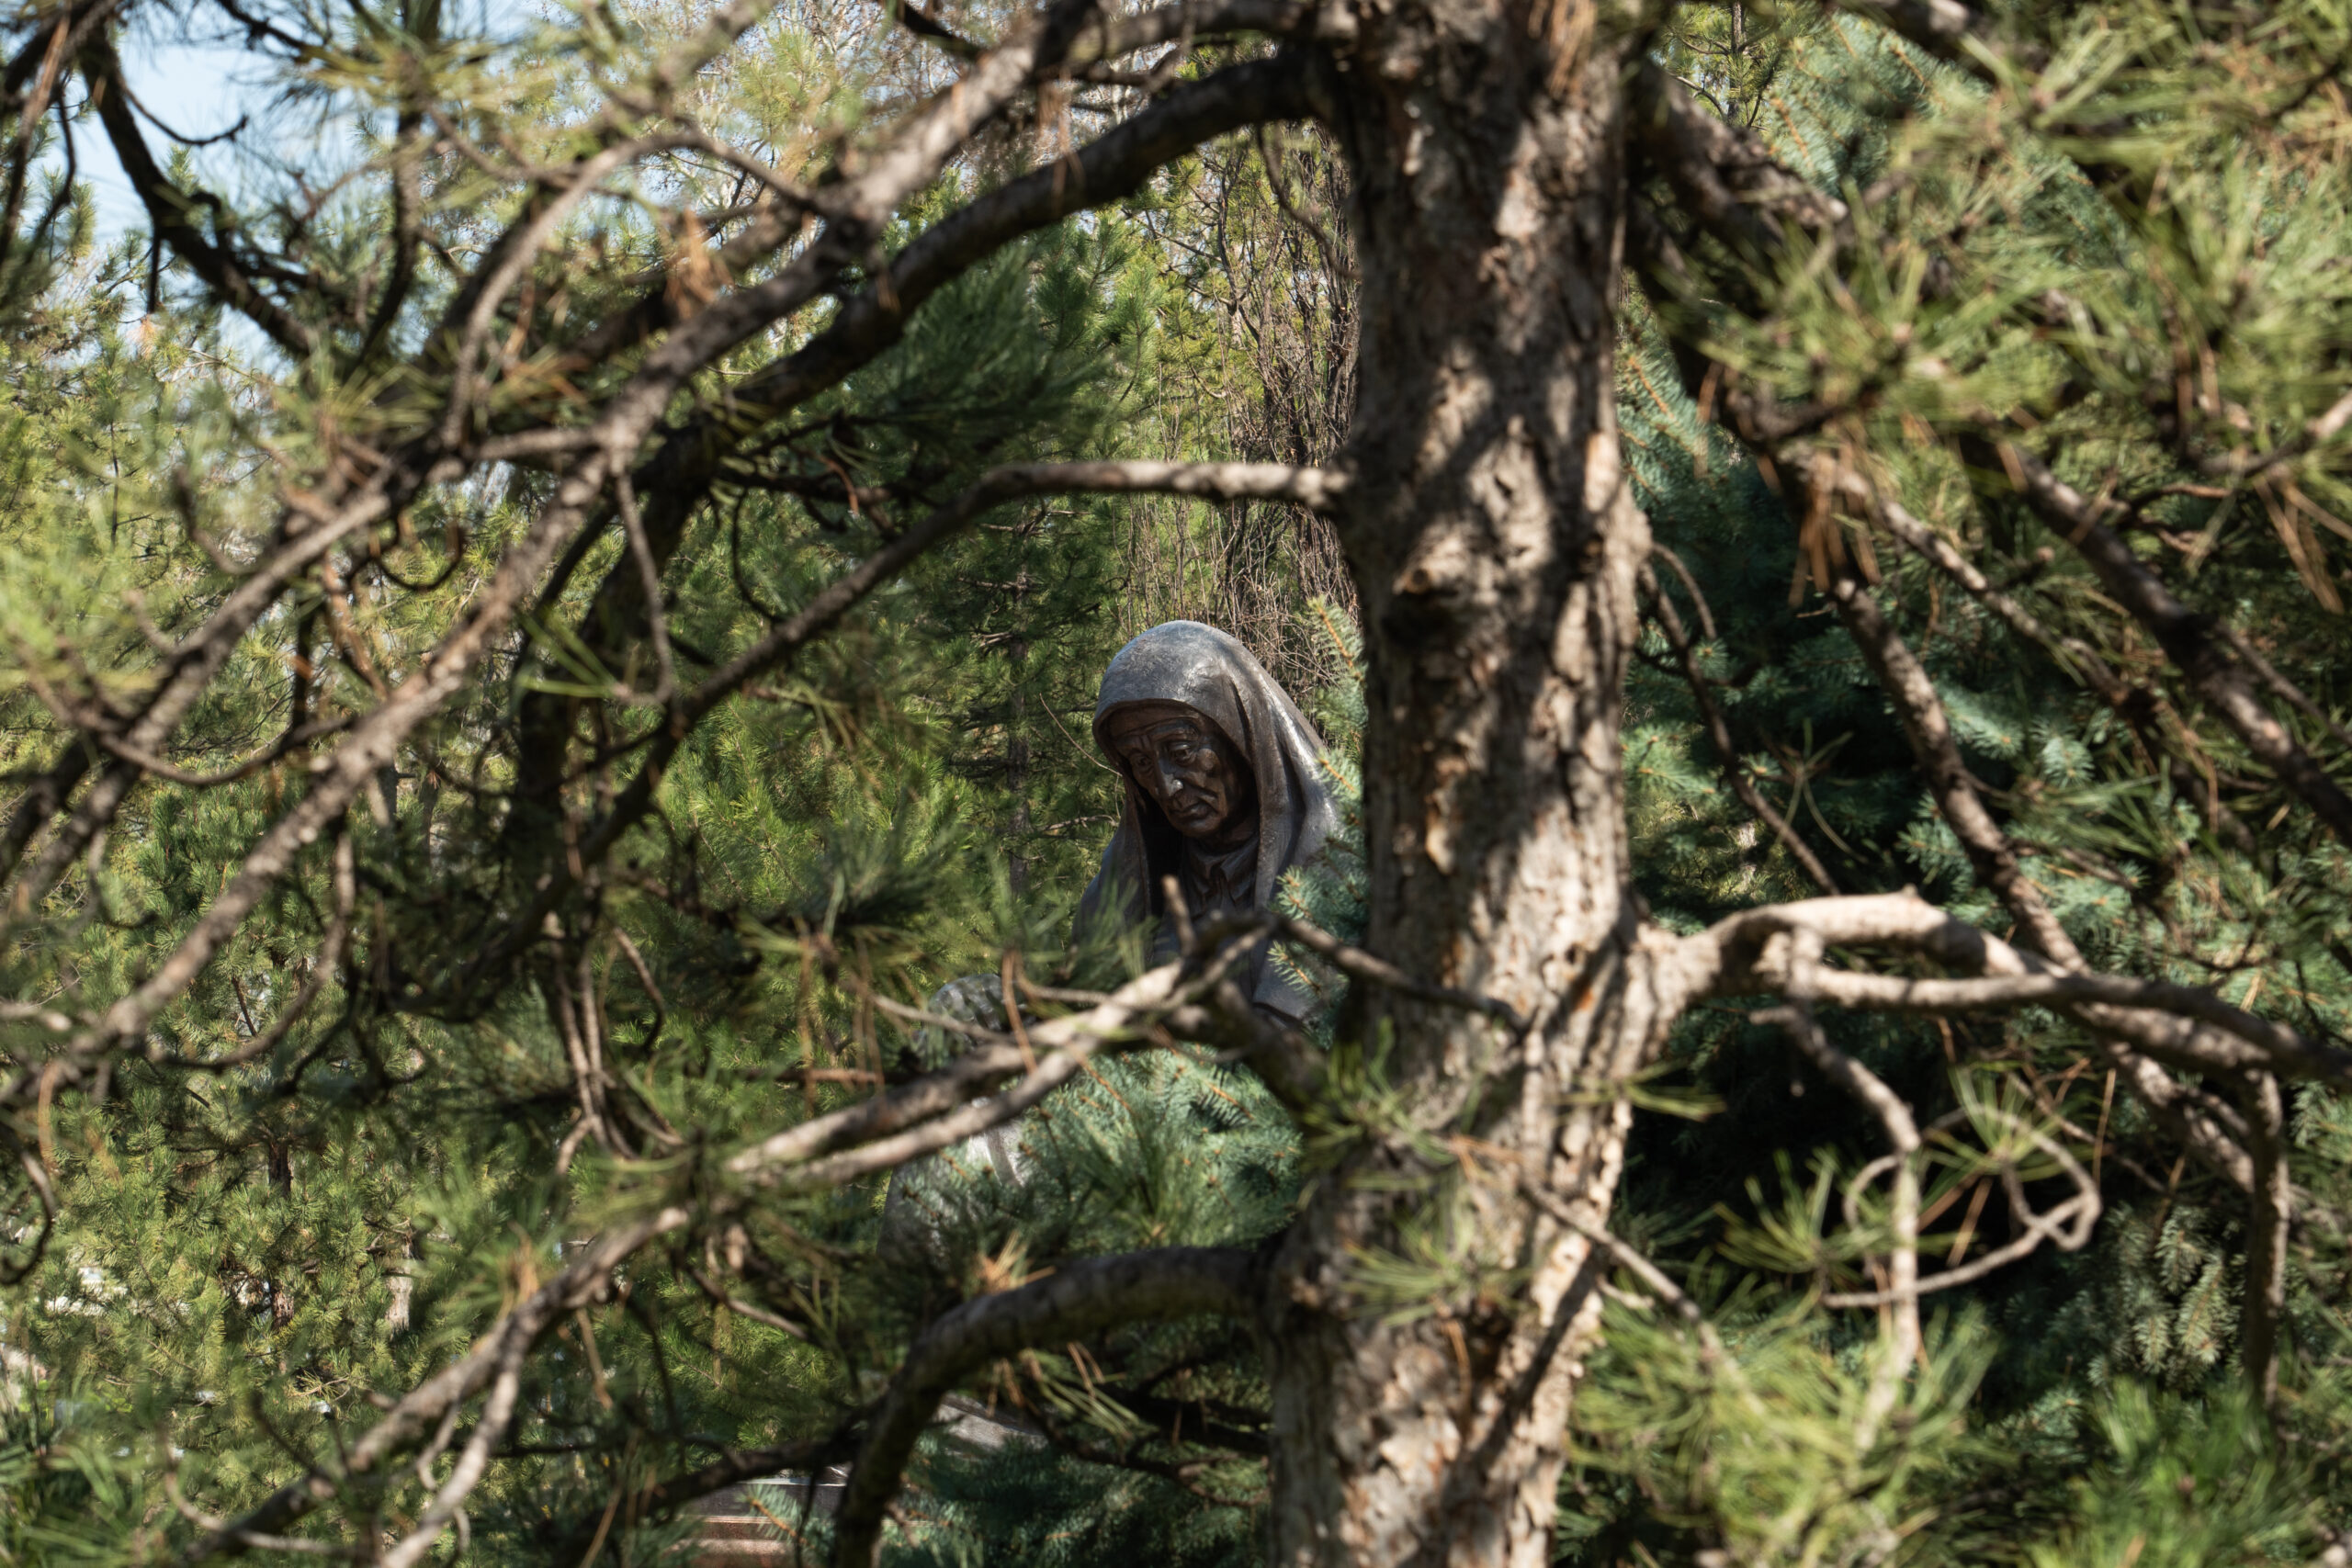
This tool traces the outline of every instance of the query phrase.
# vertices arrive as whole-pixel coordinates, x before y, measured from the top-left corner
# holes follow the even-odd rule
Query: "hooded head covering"
[[[1148,629],[1115,654],[1103,677],[1092,723],[1096,742],[1125,781],[1120,825],[1103,852],[1101,869],[1080,902],[1080,924],[1110,915],[1131,921],[1164,916],[1163,877],[1182,873],[1188,842],[1131,775],[1106,739],[1106,721],[1120,707],[1144,703],[1174,703],[1191,708],[1221,731],[1252,774],[1258,824],[1254,873],[1250,878],[1255,908],[1271,908],[1280,875],[1317,853],[1338,825],[1337,808],[1320,761],[1323,743],[1289,697],[1248,649],[1227,634],[1201,623],[1177,620]],[[1312,1010],[1313,998],[1269,964],[1263,947],[1253,956],[1252,998],[1298,1020]],[[1172,933],[1162,920],[1154,943],[1156,955],[1172,953]]]

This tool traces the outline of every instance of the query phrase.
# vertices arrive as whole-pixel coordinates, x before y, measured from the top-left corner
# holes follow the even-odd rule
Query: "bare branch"
[[[2085,1003],[2168,1011],[2200,1019],[2243,1042],[2245,1048],[2233,1055],[2202,1051],[2195,1065],[2209,1071],[2290,1063],[2301,1069],[2293,1075],[2335,1083],[2352,1081],[2352,1061],[2286,1027],[2242,1011],[2208,991],[2169,983],[2054,969],[2036,954],[2020,954],[2020,960],[2039,972],[1960,980],[1911,979],[1825,970],[1818,980],[1820,998],[1857,1010],[1940,1012]]]
[[[1111,61],[1125,55],[1188,39],[1216,38],[1247,31],[1288,38],[1335,25],[1329,8],[1293,0],[1185,0],[1131,16],[1100,15],[1069,53],[1073,66]]]
[[[2271,664],[2240,629],[2226,623],[2221,623],[2217,628],[2239,657],[2251,667],[2273,694],[2325,728],[2339,744],[2352,750],[2352,731],[2319,706],[2309,695]]]
[[[938,1070],[868,1100],[775,1134],[726,1160],[724,1171],[752,1187],[799,1190],[838,1185],[858,1176],[891,1168],[1011,1121],[1085,1070],[1089,1059],[1100,1051],[1154,1040],[1154,1030],[1183,1020],[1224,976],[1217,968],[1188,975],[1181,963],[1150,970],[1084,1012],[1040,1021],[1029,1028],[1029,1047],[1000,1039],[963,1054]],[[983,1100],[978,1098],[1007,1078],[1016,1081]]]
[[[2254,1199],[2241,1318],[2241,1351],[2246,1378],[2266,1411],[2278,1411],[2279,1340],[2286,1313],[2288,1234],[2292,1219],[2292,1190],[2287,1156],[2284,1105],[2277,1076],[2259,1072],[2253,1077],[2244,1100],[2248,1125],[2247,1145],[2255,1165]]]
[[[1307,948],[1345,973],[1417,999],[1485,1014],[1506,1025],[1515,1038],[1525,1034],[1531,1021],[1498,998],[1415,980],[1391,964],[1306,923],[1275,913],[1255,916],[1250,923],[1261,924],[1274,936]],[[1220,927],[1207,928],[1213,937]]]
[[[904,1464],[944,1393],[988,1363],[1035,1345],[1079,1339],[1121,1325],[1213,1314],[1246,1319],[1255,1314],[1256,1256],[1241,1249],[1178,1247],[1084,1260],[1062,1266],[1043,1280],[970,1302],[935,1321],[914,1344],[872,1419],[835,1517],[835,1563],[844,1568],[866,1568],[877,1559],[886,1511],[898,1490]]]
[[[2034,1252],[2045,1240],[2070,1253],[2087,1246],[2103,1208],[2096,1180],[2064,1146],[2018,1118],[1981,1106],[1951,1115],[1988,1116],[2007,1123],[2010,1134],[2020,1136],[2056,1163],[2076,1188],[2074,1195],[2043,1213],[2032,1211],[2012,1159],[2001,1157],[1997,1167],[2018,1235],[2012,1241],[1974,1259],[1918,1280],[1915,1293],[1923,1295],[1973,1282]],[[1822,1304],[1835,1309],[1885,1305],[1894,1299],[1891,1291],[1826,1294]]]
[[[1820,951],[1816,938],[1799,944],[1790,1005],[1752,1014],[1753,1022],[1780,1024],[1816,1067],[1877,1117],[1893,1149],[1889,1157],[1866,1168],[1857,1181],[1864,1180],[1882,1164],[1892,1167],[1894,1178],[1886,1303],[1892,1309],[1892,1333],[1887,1336],[1857,1428],[1856,1449],[1867,1453],[1894,1409],[1902,1383],[1921,1347],[1917,1260],[1920,1190],[1917,1158],[1922,1143],[1906,1104],[1874,1074],[1828,1042],[1813,1013],[1805,984]]]
[[[1909,893],[1815,899],[1743,911],[1683,942],[1682,972],[1702,995],[1740,995],[1798,984],[1795,951],[1781,940],[1794,933],[1829,946],[1889,948],[1917,953],[1984,978],[1958,980],[1911,979],[1814,967],[1803,981],[1819,999],[1860,1009],[1927,1012],[2043,1004],[2081,1016],[2092,1028],[2120,1033],[2188,1069],[2233,1075],[2257,1068],[2333,1083],[2352,1082],[2352,1056],[2232,1005],[2202,988],[2071,970],[1969,925]]]
[[[844,1434],[837,1433],[825,1438],[752,1450],[727,1450],[720,1458],[692,1471],[645,1484],[630,1501],[633,1517],[647,1517],[750,1480],[815,1469],[846,1453],[849,1445]]]
[[[1227,68],[1180,88],[1046,169],[1015,180],[945,217],[908,243],[874,287],[844,303],[833,321],[794,354],[754,375],[732,390],[738,407],[776,411],[796,406],[897,341],[915,309],[977,261],[1013,239],[1078,211],[1091,209],[1133,195],[1162,165],[1218,135],[1261,121],[1300,118],[1311,111],[1312,72],[1304,59],[1278,56]],[[703,436],[698,427],[672,440],[680,454]]]

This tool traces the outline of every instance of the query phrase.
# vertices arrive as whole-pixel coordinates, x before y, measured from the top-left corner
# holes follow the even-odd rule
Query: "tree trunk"
[[[1370,947],[1417,977],[1498,998],[1532,1022],[1523,1040],[1482,1017],[1377,992],[1360,995],[1342,1037],[1366,1042],[1367,1108],[1399,1091],[1316,1194],[1283,1245],[1265,1307],[1275,1400],[1274,1561],[1280,1564],[1546,1564],[1569,1399],[1598,1321],[1600,1267],[1584,1235],[1539,1213],[1521,1183],[1544,1182],[1598,1226],[1619,1176],[1629,1109],[1611,1089],[1637,1067],[1663,1021],[1641,981],[1642,920],[1628,875],[1620,750],[1623,674],[1636,628],[1634,581],[1649,546],[1646,522],[1625,492],[1613,407],[1614,299],[1624,206],[1619,74],[1641,40],[1575,0],[1527,14],[1487,0],[1421,0],[1362,17],[1361,35],[1340,48],[1329,109],[1352,166],[1352,223],[1362,271],[1360,400],[1350,448],[1356,478],[1340,529],[1361,599],[1368,660],[1364,809],[1372,885]]]

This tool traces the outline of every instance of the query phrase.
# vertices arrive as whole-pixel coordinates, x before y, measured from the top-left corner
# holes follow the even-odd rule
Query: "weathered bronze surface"
[[[1174,620],[1147,630],[1118,651],[1104,673],[1093,719],[1097,743],[1125,782],[1121,819],[1080,908],[1080,925],[1106,919],[1153,921],[1153,959],[1162,963],[1176,953],[1173,922],[1169,919],[1162,880],[1173,875],[1194,919],[1270,908],[1281,874],[1316,854],[1339,823],[1319,738],[1285,692],[1243,646],[1226,633],[1198,622]],[[1262,944],[1252,956],[1244,988],[1258,1006],[1298,1021],[1314,1010],[1315,997],[1272,965]]]

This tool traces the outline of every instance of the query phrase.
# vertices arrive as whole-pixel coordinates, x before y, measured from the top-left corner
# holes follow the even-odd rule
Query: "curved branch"
[[[1918,979],[1821,970],[1816,993],[1821,999],[1857,1010],[1934,1012],[2093,1003],[2175,1013],[2206,1021],[2244,1044],[2238,1052],[2217,1050],[2205,1042],[2194,1062],[2201,1070],[2222,1071],[2273,1066],[2291,1076],[2340,1084],[2352,1082],[2352,1061],[2285,1026],[2243,1011],[2206,990],[2176,984],[2098,974],[2058,970],[2032,953],[2018,954],[2030,972],[1970,979]]]
[[[110,40],[100,33],[84,48],[80,61],[92,102],[125,174],[142,202],[157,240],[165,244],[221,299],[254,323],[278,347],[298,362],[307,360],[315,345],[310,330],[265,292],[229,244],[209,241],[189,219],[201,199],[179,189],[155,163],[137,123],[130,94],[123,84],[120,62]]]
[[[1732,996],[1780,989],[1791,983],[1798,966],[1786,939],[1796,936],[1834,947],[1878,947],[1917,953],[1982,979],[1913,979],[1815,967],[1807,980],[1818,999],[1861,1009],[1930,1012],[2040,1004],[2065,1010],[2098,1031],[2118,1034],[2190,1070],[2232,1074],[2260,1068],[2331,1083],[2352,1082],[2352,1057],[2195,987],[2090,973],[2013,946],[1907,892],[1815,899],[1745,910],[1681,942],[1675,960],[1690,996]]]
[[[266,747],[226,769],[201,774],[188,772],[99,729],[86,731],[98,746],[119,760],[164,781],[198,789],[215,788],[250,777],[310,742],[348,728],[356,716],[345,715],[291,727]]]
[[[943,1395],[987,1363],[1035,1345],[1078,1339],[1123,1325],[1209,1314],[1252,1316],[1256,1280],[1256,1254],[1239,1249],[1177,1247],[1079,1261],[1033,1283],[969,1302],[935,1321],[914,1344],[875,1414],[835,1516],[837,1568],[870,1568],[879,1551],[884,1519],[915,1442],[931,1422]]]
[[[752,1450],[726,1450],[719,1459],[692,1471],[644,1484],[628,1502],[629,1517],[641,1519],[742,1483],[784,1473],[815,1469],[840,1457],[847,1450],[844,1437],[838,1433],[824,1438]]]
[[[2000,1172],[2019,1235],[2007,1244],[1974,1259],[1917,1280],[1914,1293],[1923,1295],[1970,1283],[2036,1251],[2045,1240],[2070,1253],[2087,1245],[2103,1207],[2096,1180],[2064,1146],[2019,1119],[2001,1114],[2014,1131],[2051,1157],[2075,1185],[2075,1195],[2041,1214],[2031,1211],[2013,1164],[2003,1162]],[[1833,1309],[1884,1305],[1895,1299],[1891,1290],[1826,1294],[1821,1303]]]

